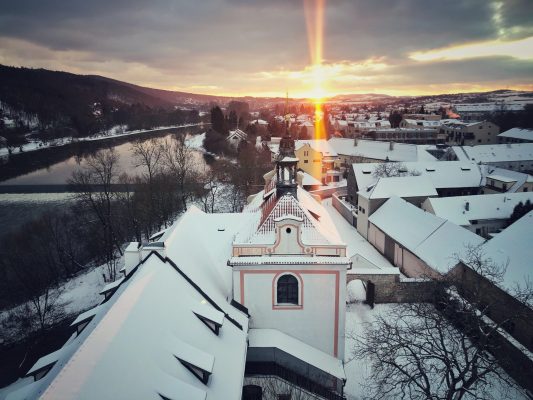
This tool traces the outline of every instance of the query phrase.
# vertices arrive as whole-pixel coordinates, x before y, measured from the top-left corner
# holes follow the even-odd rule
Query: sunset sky
[[[199,93],[229,95],[282,96],[287,88],[292,96],[304,97],[315,94],[318,79],[321,95],[350,93],[425,94],[502,89],[533,89],[533,0],[465,0],[461,1],[405,0],[167,0],[142,1],[138,0],[101,1],[53,0],[0,0],[0,64],[39,67],[85,74],[98,74],[146,86]],[[321,44],[321,56],[315,50]]]

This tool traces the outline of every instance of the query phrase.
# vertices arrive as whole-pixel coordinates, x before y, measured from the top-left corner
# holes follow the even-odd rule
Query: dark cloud
[[[137,63],[162,74],[171,74],[174,81],[178,76],[189,84],[216,85],[217,78],[237,86],[239,80],[230,77],[280,69],[297,70],[310,63],[303,6],[301,0],[115,0],[71,1],[57,0],[0,0],[0,39],[16,39],[51,50],[50,57],[56,52],[74,52],[82,53],[76,61],[77,70],[82,69],[85,61],[88,74],[95,64],[116,63]],[[332,62],[365,60],[372,57],[385,59],[396,68],[412,68],[442,74],[449,68],[449,74],[469,76],[470,64],[458,67],[445,63],[415,66],[406,58],[410,52],[443,47],[450,45],[499,38],[519,38],[533,35],[533,0],[490,1],[486,0],[456,0],[438,1],[416,0],[327,0],[324,58]],[[502,70],[500,61],[491,59],[482,64],[488,80],[518,72],[506,65]],[[15,48],[3,58],[13,57]],[[121,78],[118,70],[113,77]],[[68,67],[68,60],[60,64]],[[424,79],[432,78],[428,72]]]

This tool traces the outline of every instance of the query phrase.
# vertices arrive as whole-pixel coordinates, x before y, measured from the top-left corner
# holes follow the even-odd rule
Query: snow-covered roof
[[[513,128],[499,134],[498,137],[509,138],[510,138],[529,141],[533,142],[533,130],[531,129]]]
[[[465,246],[470,245],[476,246],[483,243],[483,239],[466,229],[447,221],[421,209],[397,197],[392,197],[368,218],[370,222],[423,261],[430,267],[440,273],[445,273],[457,263],[456,255],[460,255],[465,250]]]
[[[514,143],[512,144],[498,144],[488,145],[466,146],[453,146],[452,148],[459,161],[474,161],[478,163],[504,162],[533,160],[533,143]]]
[[[520,111],[524,109],[524,105],[522,104],[493,103],[471,103],[469,104],[455,104],[454,107],[457,112],[484,112],[507,111]]]
[[[299,171],[303,174],[303,180],[302,182],[303,186],[321,186],[322,184],[322,182],[311,175],[303,171]]]
[[[434,161],[437,159],[427,152],[425,148],[412,144],[394,143],[392,150],[389,142],[366,140],[358,140],[355,147],[354,139],[340,138],[332,138],[328,141],[334,150],[338,155],[351,156],[355,156],[377,160],[404,161]]]
[[[95,314],[87,326],[77,337],[75,333],[64,347],[56,363],[44,378],[11,394],[9,399],[32,398],[97,398],[101,399],[132,398],[161,399],[160,395],[170,399],[240,398],[245,364],[248,317],[227,302],[231,297],[231,268],[226,265],[227,258],[231,253],[232,238],[243,219],[241,214],[205,214],[193,206],[167,230],[161,239],[167,259],[153,251],[127,280],[123,280],[111,298],[100,306],[81,315],[78,319],[87,319],[87,313]],[[179,359],[213,375],[205,386]],[[200,316],[222,325],[218,336],[201,320]]]
[[[323,156],[327,156],[336,157],[337,154],[328,141],[323,139],[319,139],[315,140],[295,140],[295,149],[298,150],[303,146],[308,145],[316,151],[321,152]]]
[[[446,188],[477,187],[481,186],[482,178],[479,166],[471,162],[451,161],[447,162],[441,161],[436,161],[432,162],[401,162],[399,176],[407,176],[411,173],[417,173],[428,177],[431,181],[436,189]],[[365,189],[372,185],[374,185],[378,178],[374,176],[374,172],[382,163],[354,163],[352,166],[359,189]]]
[[[257,194],[254,198],[245,208],[242,214],[248,216],[248,223],[237,232],[235,239],[235,244],[274,244],[276,239],[275,230],[276,221],[281,217],[289,217],[293,216],[302,219],[301,238],[304,243],[309,245],[318,244],[343,244],[328,214],[322,205],[305,190],[297,187],[297,199],[289,193],[278,198],[275,193],[266,197],[263,190]]]
[[[422,176],[387,177],[379,178],[373,186],[369,186],[368,188],[359,190],[358,195],[371,199],[380,199],[389,198],[393,196],[404,197],[421,197],[438,196],[437,192],[431,180],[426,176],[420,175]]]
[[[101,399],[136,398],[160,399],[160,394],[170,399],[179,399],[185,397],[193,399],[240,398],[246,351],[246,325],[240,328],[229,320],[224,320],[220,335],[216,335],[195,315],[199,307],[209,308],[206,313],[211,314],[216,310],[196,288],[170,264],[161,258],[152,255],[132,278],[112,300],[106,312],[102,312],[96,325],[80,344],[72,342],[64,348],[76,347],[74,354],[59,365],[60,371],[46,388],[41,398],[45,399],[70,398],[97,398]],[[208,385],[204,384],[187,369],[178,359],[182,360],[213,375]]]
[[[346,378],[342,361],[299,340],[274,329],[250,329],[249,334],[249,346],[252,348],[276,348],[289,354],[341,380],[345,380]]]
[[[482,182],[482,186],[487,185],[487,179],[493,179],[508,183],[514,183],[507,188],[507,193],[513,193],[517,191],[525,182],[528,182],[528,179],[532,179],[531,175],[521,172],[506,169],[497,167],[490,165],[481,165],[480,167],[483,177]]]
[[[533,248],[531,244],[531,239],[533,235],[533,211],[530,212],[508,227],[482,246],[483,256],[490,259],[497,264],[507,265],[503,280],[499,285],[505,290],[512,293],[519,286],[524,289],[526,282],[533,281],[533,272],[531,266],[533,258]],[[528,304],[533,307],[533,304]]]
[[[514,208],[520,202],[524,203],[528,200],[533,201],[533,192],[519,192],[517,193],[504,193],[464,196],[436,198],[431,198],[426,200],[429,204],[436,215],[440,217],[448,220],[458,225],[467,226],[474,220],[506,219],[510,218]]]

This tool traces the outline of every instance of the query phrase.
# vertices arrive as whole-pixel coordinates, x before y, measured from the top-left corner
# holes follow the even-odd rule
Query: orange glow
[[[309,96],[314,100],[315,108],[315,120],[314,139],[322,139],[326,138],[326,133],[324,116],[323,101],[326,95],[325,82],[326,74],[322,65],[323,61],[324,16],[324,12],[325,0],[304,0],[304,6],[309,48],[312,63],[311,72],[313,88]]]

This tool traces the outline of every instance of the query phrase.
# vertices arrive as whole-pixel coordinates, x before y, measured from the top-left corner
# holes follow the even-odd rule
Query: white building
[[[368,241],[374,245],[389,261],[402,270],[403,273],[410,277],[435,277],[446,274],[450,269],[456,265],[461,254],[463,254],[467,246],[477,246],[483,243],[483,239],[469,231],[450,222],[418,208],[402,199],[392,196],[386,203],[369,218]]]
[[[237,148],[242,141],[246,141],[248,135],[243,131],[239,129],[235,129],[237,130],[233,130],[229,131],[228,137],[226,139],[230,145],[236,148]]]
[[[522,172],[533,171],[533,143],[519,143],[517,144],[501,144],[489,145],[467,146],[453,146],[447,150],[443,157],[446,160],[472,161],[481,164],[486,164],[498,167]]]
[[[533,192],[519,192],[517,193],[509,193],[467,196],[463,196],[440,198],[428,198],[422,205],[423,209],[437,216],[450,221],[457,225],[461,226],[485,238],[489,238],[491,233],[497,232],[506,227],[513,211],[516,205],[522,202],[523,204],[527,201],[533,202]]]
[[[531,129],[513,128],[499,134],[498,137],[498,143],[533,143],[533,130]]]

